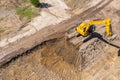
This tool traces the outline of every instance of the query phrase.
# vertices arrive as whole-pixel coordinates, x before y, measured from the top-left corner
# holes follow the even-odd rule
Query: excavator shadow
[[[84,44],[86,42],[93,38],[97,38],[106,43],[107,44],[119,49],[118,54],[119,57],[120,55],[120,46],[116,45],[112,43],[111,43],[103,38],[102,35],[96,32],[92,33],[89,37],[84,40],[83,41]]]
[[[120,50],[119,48],[118,55],[119,57],[120,55]]]
[[[48,3],[40,3],[40,8],[47,8],[52,7],[52,5]]]

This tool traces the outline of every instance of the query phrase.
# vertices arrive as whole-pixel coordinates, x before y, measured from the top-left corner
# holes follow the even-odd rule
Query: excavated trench
[[[28,75],[24,75],[26,73],[32,74],[34,71],[29,72],[30,69],[31,71],[34,67],[34,70],[38,70],[39,72],[40,73],[43,68],[35,68],[39,66],[40,67],[42,66],[47,69],[44,69],[49,71],[44,73],[48,75],[49,73],[51,71],[59,75],[60,77],[61,78],[65,80],[79,80],[80,78],[80,72],[78,72],[77,68],[75,63],[76,63],[77,56],[79,55],[78,50],[74,48],[74,46],[69,43],[64,39],[66,38],[60,38],[58,39],[54,39],[47,41],[46,41],[43,43],[28,51],[22,55],[20,55],[13,59],[9,62],[4,65],[0,70],[0,76],[2,80],[8,80],[8,77],[11,80],[13,77],[12,75],[14,74],[14,77],[15,75],[14,79],[29,79],[24,77],[31,77]],[[35,72],[37,76],[42,76],[42,74],[38,74],[39,73]],[[37,78],[37,77],[34,79],[41,79],[41,77]],[[50,78],[45,77],[48,79],[52,79],[50,75]],[[23,75],[19,75],[22,74],[24,74]],[[58,80],[60,79],[58,78],[57,78]]]
[[[41,79],[44,73],[45,76],[45,74],[50,76],[50,78],[47,77],[47,76],[43,78],[50,79],[52,79],[52,77],[56,80],[53,76],[53,74],[49,75],[51,71],[56,74],[61,78],[64,80],[80,80],[81,76],[81,71],[82,71],[93,62],[98,58],[100,57],[102,49],[106,46],[105,43],[104,43],[97,39],[92,42],[87,46],[82,49],[77,48],[63,37],[62,38],[54,39],[47,41],[46,41],[43,43],[28,51],[22,55],[19,56],[15,58],[10,62],[3,66],[0,70],[0,76],[2,79],[3,80],[8,80],[8,77],[10,80],[13,79],[19,79],[21,80],[30,78],[31,79],[33,77],[38,80],[39,79]],[[85,46],[84,45],[80,46],[81,47]],[[43,70],[43,69],[45,70],[42,72],[41,70]],[[45,73],[44,71],[49,70],[46,72]],[[34,73],[36,75],[31,75]],[[41,67],[42,65],[42,68],[38,68]],[[58,78],[57,78],[58,80],[60,79]]]

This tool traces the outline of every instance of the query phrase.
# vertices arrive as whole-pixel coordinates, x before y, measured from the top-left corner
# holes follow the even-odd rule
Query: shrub
[[[39,7],[40,2],[38,1],[40,0],[30,0],[30,1],[35,7]]]
[[[36,8],[26,7],[22,7],[24,8],[17,8],[17,11],[16,9],[18,16],[19,14],[20,18],[22,18],[27,17],[25,18],[30,19],[34,17],[38,14],[39,10]]]

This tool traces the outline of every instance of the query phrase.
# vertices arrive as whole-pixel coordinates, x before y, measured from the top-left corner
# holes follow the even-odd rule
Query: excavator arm
[[[91,34],[95,29],[95,26],[93,25],[105,24],[106,28],[106,35],[108,36],[112,36],[112,32],[111,29],[112,31],[111,26],[111,22],[109,18],[104,19],[106,20],[96,20],[90,21],[87,23],[82,22],[76,29],[76,31],[82,35],[83,36],[87,36]]]

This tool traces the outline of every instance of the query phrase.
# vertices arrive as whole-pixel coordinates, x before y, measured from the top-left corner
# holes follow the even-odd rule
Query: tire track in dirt
[[[75,17],[76,20],[76,17],[80,17],[81,18],[77,20],[82,21],[93,16],[103,9],[113,1],[114,0],[109,0],[106,2],[105,0],[101,0],[101,2],[100,2],[94,6],[86,10],[79,15]]]
[[[107,5],[110,4],[113,0],[110,0],[105,3],[101,7],[98,7],[96,6],[97,8],[94,7],[95,10],[92,11],[92,12],[88,12],[89,14],[84,16],[84,15],[82,19],[86,17],[91,17],[94,16],[94,14],[97,14],[98,12],[101,11],[104,7],[106,7]],[[93,14],[93,13],[95,13]]]
[[[101,1],[92,7],[89,8],[83,12],[79,15],[77,16],[80,17],[85,16],[87,13],[87,16],[89,12],[93,12],[98,6],[105,2],[105,0],[101,0]]]

